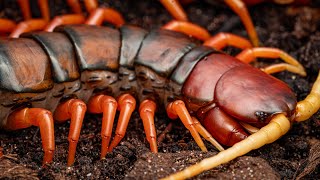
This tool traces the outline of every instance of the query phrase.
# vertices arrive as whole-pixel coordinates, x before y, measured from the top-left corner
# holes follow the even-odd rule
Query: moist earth
[[[0,179],[157,179],[168,175],[198,162],[202,159],[215,155],[218,151],[206,142],[209,152],[201,152],[189,133],[180,121],[174,121],[172,131],[166,134],[163,142],[159,143],[159,154],[150,153],[149,146],[144,134],[142,122],[137,112],[135,112],[129,124],[126,135],[120,144],[102,160],[99,159],[101,140],[100,133],[101,123],[101,116],[86,115],[77,149],[76,159],[73,167],[66,167],[68,144],[67,138],[70,123],[55,124],[56,149],[54,162],[44,169],[41,165],[43,154],[39,130],[35,127],[11,132],[0,131],[0,145],[3,149],[4,156],[0,159]],[[228,163],[203,173],[192,179],[318,179],[320,175],[319,165],[320,161],[320,115],[319,111],[307,121],[302,123],[295,123],[287,134],[275,142],[253,151]],[[274,75],[288,84],[297,95],[299,101],[305,98],[311,88],[320,68],[320,7],[300,7],[284,6],[265,3],[248,8],[261,41],[261,46],[280,48],[299,60],[303,65],[308,73],[307,77],[301,77],[289,72],[282,72]],[[191,21],[204,27],[213,35],[221,31],[233,33],[247,38],[247,34],[242,24],[234,13],[222,3],[209,3],[205,1],[198,1],[183,5]],[[158,28],[173,19],[158,1],[124,1],[100,1],[101,6],[114,8],[122,14],[128,24],[137,25],[149,30]],[[0,6],[1,10],[0,16],[21,21],[21,15],[19,9],[14,1],[1,1]],[[68,13],[69,9],[63,0],[51,1],[51,9],[56,15]],[[157,114],[155,122],[158,134],[162,133],[171,120],[167,118],[165,114]],[[259,66],[280,62],[280,60],[259,59],[254,65]],[[234,55],[241,50],[226,47],[225,52]],[[33,13],[38,13],[33,7]]]

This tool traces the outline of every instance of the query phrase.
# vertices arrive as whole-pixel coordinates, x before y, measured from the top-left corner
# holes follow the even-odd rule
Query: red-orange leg
[[[69,149],[67,165],[70,166],[74,163],[76,148],[79,138],[82,125],[85,113],[87,108],[86,109],[86,104],[82,101],[78,99],[71,99],[67,101],[60,104],[59,105],[56,109],[54,114],[54,118],[56,122],[64,122],[68,120],[69,119],[71,119],[68,139],[69,143]]]
[[[12,32],[15,28],[16,27],[16,23],[15,22],[11,20],[5,19],[0,18],[0,32],[8,33]]]
[[[85,24],[92,25],[100,25],[104,22],[108,22],[116,26],[116,27],[120,27],[125,23],[124,19],[121,14],[117,11],[113,9],[109,8],[98,8],[96,9],[90,13],[90,15],[87,19],[85,23]]]
[[[29,0],[18,0],[18,3],[22,12],[22,14],[25,20],[28,20],[32,18],[30,9]],[[50,19],[50,14],[48,5],[48,1],[46,0],[38,0],[38,3],[42,17],[45,21],[49,21]]]
[[[48,22],[50,19],[50,13],[48,5],[48,0],[38,0],[38,3],[42,17],[44,20]]]
[[[173,20],[174,21],[171,21],[162,27],[162,29],[165,29],[174,31],[183,33],[201,40],[204,41],[211,37],[210,36],[209,32],[205,29],[195,24],[188,22],[181,21],[177,21]]]
[[[148,100],[144,100],[140,105],[139,110],[140,116],[143,122],[144,128],[146,135],[146,137],[150,145],[150,148],[152,152],[157,153],[158,151],[156,137],[156,131],[154,121],[154,117],[156,108],[156,104],[154,101]]]
[[[84,3],[87,11],[90,13],[93,11],[98,8],[98,4],[97,0],[84,0]]]
[[[278,58],[282,59],[285,63],[275,64],[261,70],[263,70],[267,73],[271,74],[272,73],[279,72],[285,70],[287,70],[291,72],[296,73],[302,76],[306,76],[306,73],[302,65],[295,59],[286,53],[281,50],[274,48],[250,48],[252,49],[247,49],[238,54],[236,57],[237,58],[242,61],[248,63],[252,62],[254,60],[259,57],[262,58],[274,58],[272,59]]]
[[[113,139],[108,150],[110,153],[113,149],[113,148],[117,146],[124,136],[129,122],[131,116],[136,106],[136,101],[133,96],[132,96],[129,94],[124,94],[120,96],[118,100],[118,109],[120,112],[120,113],[116,130],[114,139]]]
[[[207,46],[212,47],[218,50],[221,50],[227,46],[231,46],[236,47],[242,49],[251,48],[252,46],[250,42],[244,38],[241,37],[233,34],[227,33],[219,33],[206,40],[203,45]]]
[[[115,99],[113,97],[105,95],[98,95],[91,98],[88,104],[88,111],[91,113],[103,113],[102,123],[101,136],[102,140],[101,151],[100,159],[104,159],[108,151],[109,143],[111,138],[113,125],[116,113],[117,107],[117,103]]]
[[[32,31],[41,30],[45,28],[48,22],[43,19],[29,19],[31,20],[24,21],[19,23],[9,36],[9,37],[16,38],[17,38],[23,33]]]
[[[211,143],[213,145],[220,151],[223,151],[224,149],[219,143],[219,142],[215,140],[212,136],[201,124],[195,117],[192,117],[194,124],[195,127],[201,136]]]
[[[82,13],[81,6],[79,0],[67,0],[67,2],[69,6],[69,8],[70,6],[73,12],[78,14]],[[98,4],[97,0],[84,0],[84,4],[87,11],[90,13],[96,9],[97,9],[98,5]]]
[[[243,23],[254,46],[259,46],[259,39],[256,32],[255,28],[253,24],[249,13],[247,9],[245,4],[240,0],[224,0],[227,5],[238,15]]]
[[[55,146],[54,137],[54,127],[53,118],[51,112],[47,110],[39,108],[26,108],[18,110],[17,110],[11,113],[8,118],[6,124],[3,128],[10,130],[14,130],[26,128],[32,126],[37,126],[40,128],[40,132],[42,141],[42,144],[44,152],[43,165],[44,165],[53,161],[52,160],[54,155]]]
[[[69,6],[72,10],[73,13],[80,14],[82,13],[81,6],[79,2],[79,0],[67,0],[67,2]]]
[[[160,0],[160,1],[163,5],[168,11],[176,20],[183,21],[188,21],[187,15],[186,14],[183,9],[178,0]]]
[[[31,13],[30,9],[29,0],[19,0],[17,1],[20,7],[21,11],[21,12],[25,20],[27,20],[31,19]]]
[[[55,29],[54,28],[60,25],[75,24],[81,24],[85,22],[85,17],[81,14],[70,14],[68,15],[64,15],[55,17],[46,27],[44,30],[44,31],[51,32]]]
[[[171,119],[175,119],[180,118],[180,119],[184,125],[190,132],[196,142],[201,149],[203,151],[207,151],[207,150],[200,136],[195,127],[195,125],[185,105],[183,101],[179,100],[176,100],[176,101],[169,103],[166,109],[168,116]]]

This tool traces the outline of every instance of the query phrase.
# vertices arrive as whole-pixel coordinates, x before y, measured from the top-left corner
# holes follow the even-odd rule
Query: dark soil
[[[201,152],[187,131],[179,121],[175,122],[172,131],[167,134],[163,142],[159,144],[159,154],[151,154],[143,130],[143,126],[137,112],[135,112],[129,125],[126,135],[118,147],[103,160],[99,159],[101,138],[99,134],[101,125],[101,116],[86,116],[77,150],[75,165],[70,168],[66,168],[66,162],[68,146],[67,136],[69,128],[69,123],[55,125],[56,147],[54,162],[46,168],[40,167],[43,155],[39,130],[35,127],[13,132],[0,132],[0,145],[3,149],[4,156],[0,159],[0,179],[141,179],[155,179],[163,177],[188,166],[194,164],[202,159],[216,154],[217,150],[207,143],[208,153]],[[320,161],[320,115],[319,111],[306,122],[294,124],[291,130],[279,140],[263,147],[228,163],[201,174],[195,179],[318,179],[320,175],[319,165]],[[301,7],[295,8],[270,4],[262,4],[249,9],[263,46],[276,47],[282,49],[299,60],[307,70],[307,77],[301,77],[288,72],[277,73],[275,76],[289,84],[296,94],[299,100],[303,99],[309,92],[320,68],[320,12],[319,8]],[[220,31],[231,32],[246,37],[248,36],[237,16],[229,9],[222,5],[213,5],[200,1],[184,6],[192,21],[208,29],[212,35]],[[100,2],[104,6],[110,6],[120,11],[128,23],[138,25],[148,29],[158,28],[172,19],[170,16],[158,1],[129,1]],[[2,3],[1,17],[21,19],[18,9],[14,3]],[[157,133],[161,133],[170,121],[163,113],[156,116]],[[69,12],[67,7],[61,0],[56,2],[55,13],[59,14]],[[239,52],[227,47],[226,52],[230,53]],[[266,61],[262,62],[274,63],[275,61]]]

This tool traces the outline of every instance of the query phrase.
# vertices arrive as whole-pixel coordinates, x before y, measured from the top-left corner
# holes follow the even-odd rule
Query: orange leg
[[[116,26],[116,27],[120,27],[125,23],[124,19],[121,14],[117,11],[113,9],[109,8],[97,8],[92,12],[86,21],[85,24],[92,25],[100,25],[104,22],[108,22]]]
[[[18,110],[17,110],[11,113],[8,118],[6,124],[3,128],[10,130],[14,130],[26,128],[32,126],[37,126],[40,128],[40,132],[42,141],[42,144],[44,152],[43,165],[44,165],[53,161],[52,160],[54,155],[55,146],[54,137],[54,129],[53,118],[51,112],[47,110],[39,108],[26,108]]]
[[[101,134],[102,139],[101,154],[100,158],[103,159],[106,155],[108,151],[109,143],[111,138],[113,125],[116,113],[117,107],[117,103],[115,99],[113,97],[105,95],[98,95],[91,98],[88,104],[88,109],[90,113],[103,113],[102,125]]]
[[[177,101],[172,102],[167,106],[166,110],[169,117],[169,118],[174,119],[180,118],[185,127],[188,129],[196,142],[201,149],[203,151],[207,151],[207,150],[200,136],[195,127],[194,121],[192,119],[183,101],[179,100],[175,100]]]
[[[81,24],[85,22],[85,17],[81,14],[70,14],[68,15],[63,15],[55,17],[46,27],[44,30],[44,31],[51,32],[55,29],[54,28],[60,25],[75,24]]]
[[[178,0],[160,0],[160,1],[163,5],[176,20],[183,21],[188,21],[187,15],[186,14],[183,9]]]
[[[245,4],[240,0],[224,0],[227,5],[238,15],[243,23],[254,46],[259,46],[259,40],[255,29],[250,16],[247,9]]]
[[[154,116],[156,108],[156,104],[154,101],[148,100],[144,100],[140,105],[139,110],[140,116],[143,122],[144,128],[148,142],[150,143],[150,148],[152,152],[157,153],[158,151],[156,137],[156,131],[154,121]]]
[[[13,38],[17,38],[23,33],[33,31],[40,30],[44,29],[48,22],[43,19],[29,19],[31,20],[24,21],[19,23],[15,29],[12,32],[12,33],[8,36]]]
[[[4,33],[11,32],[15,29],[16,25],[16,23],[15,22],[11,20],[5,19],[0,18],[0,32],[6,32]]]
[[[49,22],[50,18],[50,13],[48,5],[48,0],[38,0],[38,4],[42,15],[42,17],[45,21]]]
[[[118,105],[118,110],[120,110],[120,113],[116,130],[114,139],[113,139],[108,150],[110,152],[112,151],[114,147],[116,147],[124,136],[132,113],[134,111],[136,104],[136,100],[129,94],[124,94],[119,97],[118,101],[119,107]]]
[[[254,59],[259,57],[264,58],[279,58],[286,62],[287,63],[282,63],[279,65],[283,66],[283,65],[287,67],[288,68],[283,68],[277,69],[274,64],[272,66],[276,68],[268,70],[266,71],[271,73],[275,72],[278,72],[282,70],[287,70],[291,72],[296,73],[302,76],[303,76],[307,75],[302,65],[295,59],[286,53],[278,49],[274,48],[250,48],[252,49],[247,49],[238,54],[236,57],[237,58],[242,61],[248,63],[252,62]]]
[[[18,0],[18,3],[20,7],[22,14],[25,20],[27,20],[31,19],[31,13],[29,4],[29,0]]]
[[[84,3],[87,11],[90,13],[93,11],[98,8],[98,4],[97,0],[84,0]]]
[[[69,6],[72,10],[73,13],[80,14],[82,13],[81,7],[79,1],[80,0],[67,0],[67,2]]]
[[[188,22],[181,21],[177,21],[173,20],[174,21],[171,21],[162,27],[164,29],[180,32],[204,41],[211,37],[210,36],[209,32],[205,29],[195,24]]]
[[[70,166],[74,163],[76,148],[79,138],[83,120],[87,108],[84,102],[78,99],[71,99],[67,101],[60,104],[59,105],[56,109],[54,114],[54,118],[56,122],[64,122],[68,120],[69,119],[71,119],[69,134],[68,138],[69,144],[69,149],[67,165]]]
[[[18,0],[18,3],[22,12],[23,16],[25,20],[28,20],[32,18],[31,15],[30,7],[29,2],[30,4],[29,0]],[[38,0],[38,3],[42,17],[45,21],[49,21],[50,19],[50,14],[48,5],[48,1],[46,0]]]
[[[211,143],[213,145],[220,151],[223,151],[224,149],[212,136],[201,124],[195,117],[192,117],[194,124],[195,127],[201,136]]]
[[[242,49],[250,48],[252,47],[251,43],[247,40],[239,36],[233,34],[227,33],[219,33],[206,40],[203,45],[212,47],[218,50],[222,50],[224,47],[229,46],[233,46]]]

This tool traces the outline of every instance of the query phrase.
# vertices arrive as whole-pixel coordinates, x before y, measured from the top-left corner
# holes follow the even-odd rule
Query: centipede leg
[[[67,101],[60,104],[56,109],[54,114],[54,118],[56,122],[64,122],[68,120],[69,119],[71,119],[69,134],[68,138],[69,144],[69,149],[67,165],[70,166],[74,163],[76,148],[79,138],[82,125],[82,124],[86,110],[86,105],[83,101],[76,99],[71,99]]]
[[[96,9],[90,13],[90,15],[87,19],[85,23],[85,24],[92,25],[102,25],[103,22],[107,22],[112,24],[116,26],[116,27],[120,27],[125,23],[124,19],[121,14],[117,11],[113,9],[109,8],[98,8]]]
[[[50,19],[50,12],[48,4],[48,0],[38,0],[38,3],[41,13],[43,19],[48,22]]]
[[[113,97],[105,95],[98,95],[91,98],[88,104],[88,111],[91,113],[103,113],[102,123],[101,136],[102,139],[101,152],[100,158],[103,159],[106,155],[108,151],[109,143],[111,138],[113,125],[116,113],[117,107],[117,103],[115,99]]]
[[[220,151],[223,151],[224,149],[219,143],[219,142],[215,140],[212,136],[201,124],[195,117],[192,117],[192,119],[195,125],[195,127],[201,136],[211,143],[213,145]]]
[[[210,36],[209,32],[205,29],[195,24],[188,22],[172,20],[173,21],[171,21],[162,27],[162,29],[170,30],[183,33],[196,38],[203,41],[204,41],[211,37]]]
[[[187,15],[186,14],[183,9],[178,0],[160,0],[160,1],[163,5],[168,11],[176,20],[183,21],[188,21]]]
[[[113,148],[117,146],[124,136],[129,122],[131,116],[133,111],[134,111],[136,104],[136,100],[129,94],[124,94],[120,96],[118,100],[118,110],[120,110],[120,113],[116,130],[114,139],[112,141],[109,147],[108,151],[110,152],[114,149]]]
[[[236,57],[237,58],[242,61],[248,63],[252,62],[255,58],[259,57],[264,58],[278,58],[282,59],[285,63],[284,63],[277,64],[261,69],[267,73],[272,73],[279,72],[285,70],[287,70],[291,72],[296,73],[302,76],[306,76],[306,73],[302,65],[295,59],[286,53],[278,49],[274,48],[250,48],[252,49],[247,49],[238,54]]]
[[[25,20],[27,20],[31,19],[31,14],[29,0],[19,0],[17,1],[19,5],[23,16]]]
[[[231,46],[236,47],[241,49],[252,48],[252,46],[250,42],[246,39],[236,35],[228,33],[219,33],[206,40],[203,45],[212,47],[218,50],[222,50],[223,48],[227,46]]]
[[[98,5],[98,4],[97,0],[84,0],[84,3],[87,11],[90,13],[96,9],[97,9]]]
[[[143,122],[144,128],[148,142],[150,143],[150,148],[152,152],[157,153],[158,151],[156,137],[156,131],[154,123],[154,116],[156,108],[156,103],[150,100],[146,100],[141,103],[139,108],[140,116]]]
[[[225,3],[238,15],[243,23],[254,46],[259,46],[259,39],[258,37],[255,29],[248,11],[245,4],[240,0],[224,0]]]
[[[10,130],[14,130],[26,128],[32,126],[37,126],[40,128],[40,132],[42,141],[42,144],[44,152],[43,165],[45,165],[48,163],[52,162],[52,161],[54,154],[55,147],[54,136],[54,126],[52,114],[50,111],[40,108],[25,108],[23,109],[17,110],[11,113],[8,118],[6,124],[3,128]]]
[[[48,22],[43,19],[29,19],[31,20],[24,21],[19,23],[16,27],[11,33],[8,37],[17,38],[23,33],[37,30],[41,30],[45,28]]]
[[[81,24],[85,22],[85,17],[81,14],[71,14],[67,15],[63,15],[55,17],[45,28],[44,31],[51,32],[55,29],[54,28],[60,25],[75,24]]]
[[[68,5],[72,10],[73,13],[80,14],[82,13],[81,7],[79,1],[80,0],[67,0]]]
[[[195,125],[184,103],[184,102],[180,100],[176,100],[176,101],[169,103],[166,109],[169,118],[173,119],[180,118],[185,127],[188,129],[196,142],[201,149],[203,151],[207,151],[207,150],[200,136],[195,127]]]
[[[13,21],[8,19],[4,19],[0,18],[0,32],[3,33],[8,33],[12,32],[15,28],[16,27],[16,23]]]

